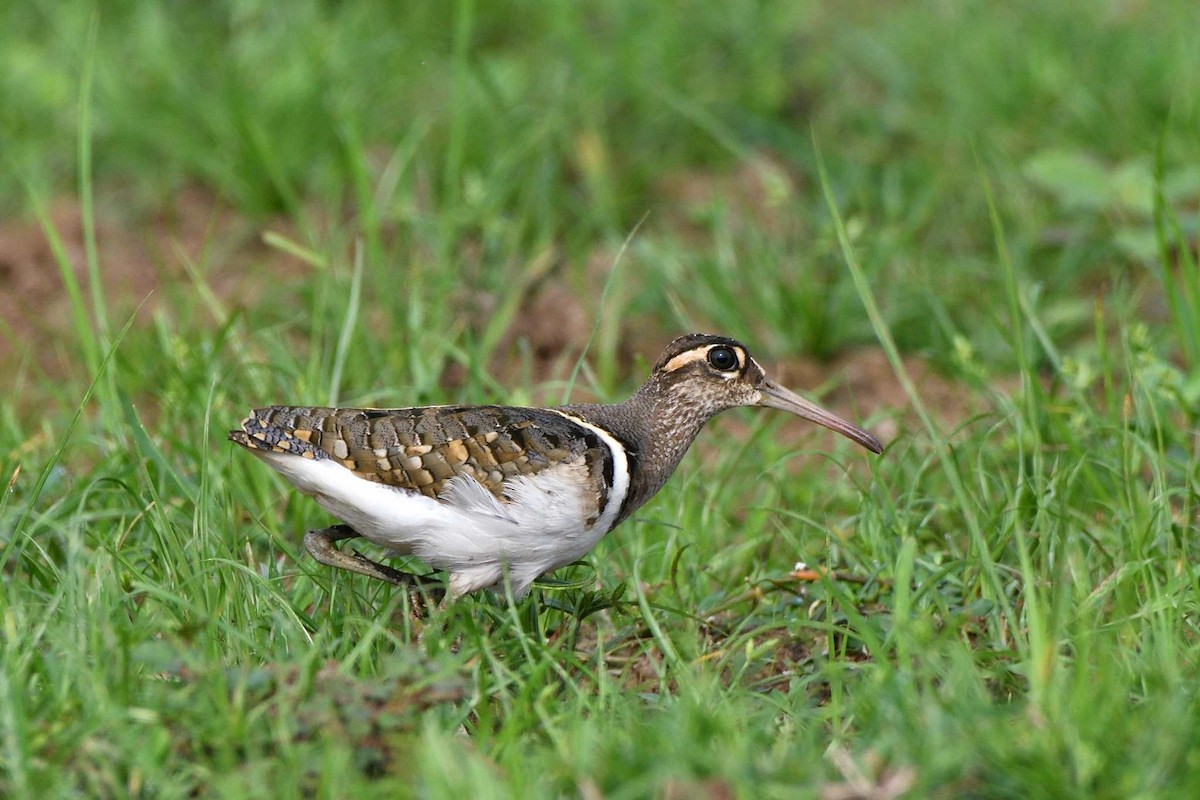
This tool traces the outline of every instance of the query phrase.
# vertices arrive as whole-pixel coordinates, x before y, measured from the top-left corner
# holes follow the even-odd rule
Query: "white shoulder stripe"
[[[629,490],[631,476],[628,458],[623,445],[607,431],[578,417],[557,409],[547,409],[595,433],[608,448],[613,462],[613,481],[608,490],[607,502],[592,529],[606,532],[613,526]]]

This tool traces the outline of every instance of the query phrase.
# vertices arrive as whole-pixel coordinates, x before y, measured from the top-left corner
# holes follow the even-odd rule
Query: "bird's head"
[[[783,410],[837,432],[875,453],[882,453],[882,444],[870,433],[833,414],[769,379],[761,366],[742,343],[726,337],[706,334],[687,334],[671,342],[656,363],[647,387],[661,396],[668,409],[675,408],[681,414],[698,414],[706,418],[728,409],[743,406],[762,406]]]

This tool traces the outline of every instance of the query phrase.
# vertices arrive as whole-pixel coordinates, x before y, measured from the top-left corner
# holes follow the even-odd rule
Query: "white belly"
[[[310,459],[294,454],[257,450],[253,451],[299,489],[368,540],[401,553],[414,555],[433,567],[450,573],[450,593],[456,596],[487,587],[501,588],[506,570],[514,596],[524,596],[537,576],[575,561],[588,552],[611,527],[627,488],[627,480],[612,490],[604,508],[597,511],[597,499],[588,486],[586,469],[582,463],[554,466],[532,477],[520,476],[505,481],[506,502],[501,502],[471,477],[456,477],[437,499],[360,478],[331,459]],[[592,525],[585,524],[588,516],[598,516]]]

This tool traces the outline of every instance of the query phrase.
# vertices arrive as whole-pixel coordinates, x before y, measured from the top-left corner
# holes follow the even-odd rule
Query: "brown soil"
[[[654,209],[668,227],[691,241],[707,242],[711,236],[711,227],[703,217],[718,209],[724,214],[727,222],[736,229],[752,226],[772,236],[781,236],[791,232],[797,223],[795,216],[787,212],[801,188],[802,178],[769,153],[759,152],[737,163],[730,171],[719,171],[704,169],[678,171],[665,176],[656,183],[655,191],[658,200]]]
[[[136,218],[122,214],[116,203],[97,203],[95,234],[107,316],[111,327],[118,328],[140,303],[139,319],[144,321],[164,305],[159,301],[169,286],[191,282],[185,264],[193,264],[218,299],[254,296],[246,289],[296,272],[295,260],[260,243],[259,229],[226,208],[214,195],[200,188],[180,192],[166,208]],[[40,222],[32,216],[0,221],[0,367],[0,375],[9,375],[17,363],[26,358],[51,375],[65,374],[80,354],[62,351],[63,334],[72,327],[74,316],[59,261]],[[47,210],[48,224],[58,238],[89,314],[92,304],[88,285],[82,208],[75,199],[64,198],[53,202]]]
[[[170,308],[162,299],[175,285],[193,293],[186,264],[192,264],[219,302],[229,304],[261,295],[268,284],[293,277],[305,269],[296,259],[261,243],[262,229],[289,230],[286,222],[258,225],[238,216],[207,190],[192,189],[179,193],[168,206],[152,214],[122,213],[119,202],[98,202],[96,236],[110,326],[117,327],[140,302],[143,321],[156,310]],[[518,309],[490,368],[501,381],[548,383],[534,400],[554,401],[591,335],[596,303],[616,254],[609,248],[598,248],[574,283],[567,280],[559,253],[546,253],[544,267],[532,271],[528,300]],[[0,376],[9,375],[23,358],[50,375],[67,374],[80,355],[63,348],[74,318],[57,259],[39,222],[33,218],[0,221]],[[698,207],[720,202],[745,222],[773,230],[789,224],[778,211],[796,190],[796,179],[768,156],[755,156],[728,173],[693,171],[665,177],[656,188],[666,217],[662,222],[678,231],[692,224],[691,237],[708,235],[690,216]],[[889,364],[878,349],[862,349],[843,354],[830,364],[800,357],[765,366],[777,381],[803,392],[832,382],[832,390],[820,399],[831,410],[852,420],[883,414],[874,431],[887,441],[904,426],[909,403]],[[74,199],[62,199],[52,204],[47,215],[90,309],[81,209]],[[971,413],[965,393],[914,357],[904,362],[930,408],[948,425]],[[650,362],[677,331],[667,331],[651,320],[623,318],[616,312],[604,324],[620,324],[618,349],[623,363]],[[779,434],[798,442],[814,433],[810,425],[784,425]],[[745,420],[727,416],[717,422],[733,433],[743,432]],[[572,399],[590,400],[586,380],[578,381]],[[450,369],[443,379],[450,386],[463,378]],[[609,300],[610,308],[621,308],[620,287]],[[489,298],[474,298],[484,313]]]

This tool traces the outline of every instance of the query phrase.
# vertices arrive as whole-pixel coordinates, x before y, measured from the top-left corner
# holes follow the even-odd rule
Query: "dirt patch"
[[[117,326],[144,301],[138,318],[146,320],[160,307],[167,287],[192,280],[185,265],[193,264],[217,297],[232,297],[247,293],[247,285],[275,280],[297,270],[297,261],[260,243],[260,227],[234,213],[210,192],[199,188],[181,191],[164,208],[143,215],[123,216],[119,202],[98,202],[95,237],[106,312],[111,326]],[[33,217],[0,221],[0,375],[8,374],[17,362],[26,358],[51,375],[66,374],[79,354],[62,350],[63,335],[72,328],[74,316],[59,257],[69,263],[68,271],[79,285],[85,308],[91,308],[83,214],[77,199],[65,198],[53,202],[47,210],[48,224],[61,244],[61,254],[57,253],[39,220]]]
[[[733,800],[737,795],[732,785],[720,778],[712,777],[703,779],[668,778],[660,787],[659,794],[664,800]]]
[[[740,161],[729,170],[698,169],[678,171],[660,178],[654,186],[656,214],[668,228],[692,242],[709,242],[712,235],[711,216],[719,212],[734,230],[754,227],[771,236],[784,236],[798,224],[794,213],[789,213],[801,188],[802,178],[780,159],[767,152],[758,152]]]
[[[615,346],[618,364],[653,363],[663,347],[682,331],[666,331],[651,318],[621,314],[624,303],[620,281],[602,307],[600,302],[618,254],[614,248],[601,245],[590,252],[578,270],[572,270],[558,249],[534,257],[521,278],[526,282],[519,289],[522,299],[513,310],[504,308],[502,299],[490,293],[464,290],[458,300],[464,310],[462,319],[478,333],[499,314],[508,317],[508,323],[495,347],[488,365],[490,373],[501,385],[530,387],[534,404],[554,404],[560,402],[564,383],[571,375],[589,343],[598,313],[604,312],[604,320],[592,348]],[[448,366],[440,381],[445,389],[459,388],[466,379],[465,366],[455,363]],[[570,402],[593,402],[599,400],[586,378],[578,379],[572,389]],[[639,368],[631,367],[628,378],[644,379]],[[615,342],[604,342],[609,336],[615,336]]]
[[[556,277],[533,289],[521,306],[498,347],[490,365],[491,372],[506,384],[530,381],[535,385],[567,379],[583,352],[588,340],[592,324],[591,315],[585,310],[577,292],[573,291],[562,278]],[[548,390],[545,402],[556,402],[561,390],[554,386]]]
[[[33,218],[0,224],[0,317],[4,323],[4,336],[0,337],[0,363],[25,349],[36,350],[55,333],[66,330],[70,326],[71,306],[54,249],[38,221]],[[120,229],[109,230],[107,226],[97,226],[97,243],[105,258],[114,265],[110,279],[113,287],[129,296],[146,294],[153,287],[153,271],[128,266],[148,262],[144,256],[132,255],[137,249],[132,239]],[[70,263],[76,281],[86,287],[86,260],[81,209],[75,201],[59,200],[48,209],[49,225],[56,231],[62,246],[62,254]],[[38,364],[48,366],[49,359],[41,358],[34,352]]]
[[[525,310],[509,332],[509,337],[526,339],[538,359],[553,359],[580,349],[587,339],[590,327],[588,317],[575,293],[561,283],[554,283],[544,287],[532,297]]]

